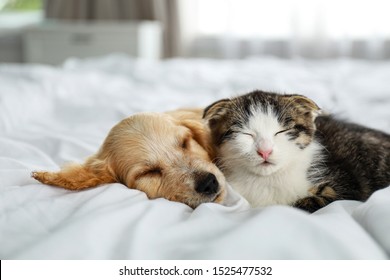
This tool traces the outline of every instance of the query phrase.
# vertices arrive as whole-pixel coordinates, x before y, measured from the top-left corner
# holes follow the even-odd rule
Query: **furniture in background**
[[[25,26],[26,27],[33,24],[37,24],[41,22],[43,18],[42,11],[25,11],[23,12],[1,11],[0,18],[0,62],[14,63],[18,63],[23,62],[23,48],[22,39]]]
[[[11,31],[12,30],[4,30],[0,29],[0,63],[21,62],[22,62],[22,33],[19,29]]]
[[[24,54],[25,62],[32,63],[57,64],[62,63],[66,58],[73,57],[83,58],[104,55],[110,53],[122,53],[143,59],[154,60],[159,59],[162,55],[162,28],[159,22],[155,21],[127,21],[77,22],[48,20],[36,25],[31,26],[26,29],[23,36]]]

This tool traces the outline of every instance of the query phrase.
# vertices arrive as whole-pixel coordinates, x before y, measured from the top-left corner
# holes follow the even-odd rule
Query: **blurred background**
[[[370,60],[385,60],[390,58],[390,1],[386,0],[242,0],[0,0],[0,62],[37,63],[58,64],[70,57],[91,57],[114,53],[123,53],[136,57],[154,60],[175,57],[203,57],[223,59],[237,59],[255,56],[273,56],[285,58],[295,58],[299,57],[315,59],[342,58],[346,57]]]

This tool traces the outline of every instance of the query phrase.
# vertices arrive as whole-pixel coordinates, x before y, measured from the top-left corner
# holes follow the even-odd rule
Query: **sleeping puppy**
[[[87,159],[84,164],[72,164],[64,167],[58,172],[33,172],[32,177],[45,184],[56,186],[71,190],[80,190],[104,184],[118,182],[123,184],[130,188],[145,192],[149,198],[165,198],[172,201],[182,202],[193,208],[204,202],[221,202],[225,194],[225,179],[222,173],[212,162],[214,154],[209,137],[208,129],[202,121],[202,110],[181,110],[164,113],[142,113],[131,116],[123,120],[112,128],[98,152]]]

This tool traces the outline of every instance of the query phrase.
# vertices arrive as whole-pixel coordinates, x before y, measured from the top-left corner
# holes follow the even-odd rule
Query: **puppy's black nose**
[[[199,178],[196,182],[195,190],[199,193],[204,194],[214,194],[218,192],[219,184],[217,179],[214,174],[210,173],[206,173],[199,176],[200,175],[196,176]]]

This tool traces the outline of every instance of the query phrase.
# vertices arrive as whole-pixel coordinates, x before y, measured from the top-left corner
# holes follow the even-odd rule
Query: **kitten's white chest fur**
[[[220,147],[221,165],[228,181],[236,191],[246,198],[253,207],[281,204],[290,205],[299,199],[309,195],[309,189],[313,186],[308,177],[309,170],[313,163],[319,156],[321,152],[321,147],[317,142],[313,141],[303,149],[298,146],[283,130],[287,129],[279,124],[276,116],[271,110],[265,111],[258,110],[254,112],[242,129]],[[258,152],[262,149],[273,150],[268,159],[265,160]]]

